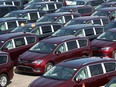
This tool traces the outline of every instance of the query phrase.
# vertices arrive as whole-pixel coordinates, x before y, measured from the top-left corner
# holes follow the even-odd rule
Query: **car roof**
[[[85,37],[78,37],[73,35],[69,35],[67,36],[55,37],[45,39],[40,42],[45,42],[50,43],[59,44],[63,42],[69,41],[69,40],[82,39],[86,39],[84,38],[88,39]]]
[[[17,6],[9,5],[0,5],[0,9],[2,7],[15,7]]]
[[[82,8],[91,7],[92,9],[92,6],[86,5],[76,5],[72,6],[64,6],[60,8],[69,9],[73,9],[76,8],[74,9],[78,8]]]
[[[22,18],[10,17],[6,18],[0,18],[0,22],[3,22],[13,20],[28,20],[24,18]]]
[[[99,19],[104,19],[102,18],[107,19],[109,18],[105,16],[85,16],[81,17],[78,17],[71,20],[86,20]]]
[[[59,16],[68,15],[72,15],[70,14],[75,15],[73,14],[77,15],[81,15],[78,13],[72,12],[74,13],[70,12],[59,12],[57,13],[53,13],[47,14],[45,15],[52,16]]]
[[[98,10],[99,12],[99,10],[102,11],[112,11],[116,10],[116,7],[104,7],[106,8],[102,8]]]
[[[64,4],[61,2],[49,1],[43,1],[45,2],[41,2],[31,3],[34,4]]]
[[[16,33],[9,33],[0,35],[0,41],[4,41],[14,38],[24,36],[30,35],[34,35],[35,34],[22,32],[18,32]],[[35,35],[35,36],[36,36],[37,35]]]
[[[94,0],[73,0],[76,1],[82,1],[86,2],[91,1],[96,1]]]
[[[102,5],[112,5],[116,4],[116,2],[106,2],[104,3],[100,4]]]
[[[108,29],[107,31],[114,32],[116,32],[116,28],[110,28],[112,29]]]
[[[75,24],[77,25],[72,25],[63,27],[62,29],[71,30],[77,30],[86,28],[95,27],[104,27],[102,25],[96,24],[92,25],[94,24]]]
[[[22,10],[19,10],[11,11],[11,13],[17,13],[22,14],[20,13],[24,14],[22,13],[33,12],[40,12],[36,9],[26,9]]]
[[[116,60],[109,58],[105,58],[95,57],[92,57],[88,58],[77,58],[66,60],[56,65],[66,66],[67,67],[78,68],[91,64],[99,63],[104,62],[115,61],[116,63]]]

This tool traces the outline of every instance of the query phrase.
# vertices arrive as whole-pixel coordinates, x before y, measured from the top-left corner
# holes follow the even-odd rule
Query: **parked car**
[[[18,9],[16,6],[8,5],[0,5],[0,10],[1,14],[0,12],[0,18],[7,14],[8,13],[15,10],[19,10]]]
[[[24,53],[19,57],[17,66],[15,71],[18,72],[23,72],[35,74],[42,74],[52,68],[53,66],[54,65],[66,59],[69,59],[73,57],[74,57],[91,56],[91,52],[92,52],[90,43],[88,39],[83,37],[68,36],[65,36],[61,37],[57,37],[46,39],[40,41],[36,44],[30,49]]]
[[[80,6],[76,5],[74,6],[64,6],[55,11],[56,12],[76,12],[81,14],[81,16],[90,16],[95,10],[92,6],[88,6],[80,5],[82,6],[78,5]]]
[[[65,12],[61,12],[59,13],[55,13],[47,14],[43,16],[39,19],[37,21],[38,23],[45,22],[43,23],[47,22],[54,23],[59,23],[64,24],[72,19],[77,18],[75,17],[80,17],[80,14],[78,13]]]
[[[106,8],[102,8],[96,11],[91,15],[94,16],[105,16],[109,17],[110,20],[114,20],[116,16],[116,7],[104,7]]]
[[[83,16],[85,17],[81,17],[75,18],[66,23],[64,26],[74,25],[81,24],[98,24],[104,26],[110,23],[110,19],[108,17],[102,16]]]
[[[116,2],[105,2],[107,3],[103,3],[99,5],[94,9],[97,10],[98,10],[102,8],[109,7],[116,7]]]
[[[105,0],[73,0],[72,3],[68,4],[71,5],[84,5],[97,6],[105,2]]]
[[[104,32],[104,27],[100,25],[86,24],[78,24],[76,25],[66,26],[58,30],[52,34],[53,35],[49,37],[58,37],[62,36],[73,35],[81,37],[88,37],[90,41],[91,41],[96,38],[102,33]]]
[[[10,17],[8,18],[0,18],[0,34],[3,34],[8,33],[13,29],[20,25],[22,23],[27,23],[27,20],[23,18]]]
[[[28,20],[28,22],[36,22],[36,20],[37,20],[41,17],[47,13],[43,11],[39,11],[36,9],[27,9],[25,10],[20,10],[12,11],[8,13],[4,16],[5,18],[8,17],[15,17],[20,18],[18,17],[24,18]]]
[[[116,77],[114,77],[104,86],[107,87],[116,87]]]
[[[107,30],[112,28],[116,28],[116,20],[112,21],[105,26],[104,29]]]
[[[108,57],[116,59],[116,28],[112,28],[114,29],[110,29],[101,34],[98,38],[92,41],[91,44],[93,48],[93,56],[99,56]]]
[[[20,9],[24,8],[23,7],[23,5],[20,1],[12,0],[0,0],[0,5],[12,5],[18,7]]]
[[[53,32],[54,32],[61,28],[62,27],[64,26],[62,24],[52,23],[29,23],[21,26],[19,26],[10,32],[29,32],[33,33],[38,36],[39,40],[41,40],[53,34]]]
[[[8,53],[0,51],[0,87],[6,87],[10,81],[13,77],[14,76],[13,71],[13,64],[10,57]]]
[[[28,87],[99,87],[104,85],[114,76],[116,76],[116,60],[103,58],[91,57],[93,58],[83,58],[77,59],[79,58],[67,60],[60,63],[56,65],[44,74],[32,82],[30,84]]]
[[[45,2],[39,2],[27,5],[27,6],[23,8],[25,9],[37,9],[41,11],[44,11],[48,13],[52,13],[56,11],[58,9],[63,6],[63,3],[61,2],[47,1],[43,1]]]
[[[12,61],[16,64],[19,54],[20,55],[24,52],[30,48],[36,43],[38,42],[38,39],[36,35],[29,33],[24,33],[20,32],[22,33],[14,33],[4,34],[0,35],[0,50],[3,51],[8,52],[10,56]]]

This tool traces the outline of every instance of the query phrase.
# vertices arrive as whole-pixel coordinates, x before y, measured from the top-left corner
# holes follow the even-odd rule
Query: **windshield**
[[[65,26],[78,24],[86,24],[86,21],[82,20],[72,20],[70,21],[65,24]]]
[[[37,22],[51,22],[55,21],[55,17],[46,15],[44,16],[42,16],[39,20],[38,18]]]
[[[68,68],[60,66],[55,66],[52,68],[43,75],[46,79],[47,78],[59,80],[68,80],[72,77],[76,70],[77,69],[72,68]]]
[[[114,32],[105,32],[103,33],[96,39],[100,40],[111,41],[116,42],[116,33]]]
[[[19,26],[17,27],[10,32],[30,32],[32,28],[31,29],[28,25],[28,27],[23,27]]]
[[[97,10],[98,10],[102,8],[107,7],[106,5],[99,5],[94,9]]]
[[[110,14],[106,11],[96,11],[91,15],[94,16],[108,16]]]
[[[30,51],[35,52],[48,54],[52,52],[56,47],[58,45],[51,43],[46,43],[40,42],[36,44],[30,49]]]
[[[62,36],[73,35],[77,32],[74,30],[68,29],[70,30],[66,29],[60,29],[56,31],[52,36],[57,37]]]
[[[42,5],[38,4],[31,4],[27,5],[24,9],[37,9]]]
[[[116,77],[112,79],[105,87],[116,87]]]
[[[113,28],[116,28],[116,22],[113,21],[111,22],[104,27],[105,31],[106,30]]]

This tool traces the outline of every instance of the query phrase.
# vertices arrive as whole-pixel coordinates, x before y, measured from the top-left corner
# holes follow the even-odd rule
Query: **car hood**
[[[33,81],[30,85],[30,87],[57,87],[63,84],[65,81],[61,81],[47,78],[41,77],[39,77],[39,78]]]
[[[91,43],[91,45],[97,47],[101,47],[112,46],[112,44],[115,42],[108,41],[104,41],[106,40],[102,41],[104,40],[93,40]]]
[[[35,52],[27,51],[21,55],[20,58],[21,59],[30,61],[34,61],[38,59],[40,59],[44,57],[50,55],[48,54],[39,53]]]

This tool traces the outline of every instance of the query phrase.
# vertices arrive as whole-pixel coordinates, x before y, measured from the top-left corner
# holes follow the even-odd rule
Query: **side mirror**
[[[55,54],[57,55],[61,54],[61,51],[56,51]]]
[[[4,48],[3,51],[6,52],[8,51],[8,48]]]
[[[76,82],[79,84],[82,80],[83,79],[79,79],[77,80],[76,78]]]

